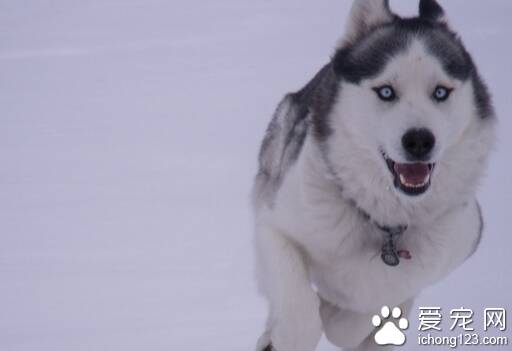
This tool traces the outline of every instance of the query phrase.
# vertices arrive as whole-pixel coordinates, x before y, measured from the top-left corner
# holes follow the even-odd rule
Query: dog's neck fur
[[[391,194],[386,195],[392,199],[383,198],[379,199],[377,195],[372,194],[369,192],[361,192],[357,198],[357,203],[351,196],[344,185],[342,180],[337,176],[331,167],[325,154],[327,151],[310,134],[306,141],[300,158],[298,164],[302,178],[302,192],[305,201],[316,201],[320,196],[323,198],[329,198],[331,203],[338,203],[343,206],[352,207],[354,212],[361,214],[361,219],[366,221],[370,220],[382,227],[394,227],[409,226],[411,222],[412,216],[408,208],[402,205],[395,195]],[[384,206],[372,206],[369,204],[387,204]],[[394,189],[385,189],[389,193]]]

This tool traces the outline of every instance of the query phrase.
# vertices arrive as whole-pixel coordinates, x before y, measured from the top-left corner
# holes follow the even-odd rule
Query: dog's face
[[[441,162],[449,162],[454,150],[462,141],[468,128],[492,116],[491,102],[487,92],[477,73],[472,60],[460,41],[446,24],[443,11],[435,1],[421,1],[419,18],[402,19],[390,12],[387,1],[375,0],[356,0],[351,16],[347,37],[333,60],[335,70],[341,81],[336,103],[329,122],[330,136],[329,146],[330,152],[329,161],[342,178],[350,172],[349,168],[337,163],[338,148],[347,148],[348,142],[355,155],[350,156],[354,164],[350,167],[360,174],[348,176],[370,187],[374,186],[393,190],[400,198],[416,201],[429,192],[432,184],[436,182],[437,165]]]
[[[358,84],[349,83],[342,86],[340,93],[343,102],[348,104],[340,115],[343,123],[356,141],[366,144],[361,146],[367,148],[382,165],[382,171],[393,183],[397,190],[408,196],[422,195],[428,191],[435,171],[436,162],[443,156],[443,152],[453,144],[458,142],[462,134],[474,116],[475,104],[470,81],[460,80],[445,70],[440,59],[432,55],[420,38],[410,38],[411,42],[408,48],[385,63],[378,75],[361,80]]]

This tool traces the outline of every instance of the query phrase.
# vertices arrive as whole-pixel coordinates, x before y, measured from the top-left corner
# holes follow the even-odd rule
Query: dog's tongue
[[[406,180],[407,184],[415,186],[423,184],[426,180],[430,173],[430,169],[428,165],[423,163],[409,164],[398,164],[397,162],[394,166],[394,169],[397,174],[400,175]]]

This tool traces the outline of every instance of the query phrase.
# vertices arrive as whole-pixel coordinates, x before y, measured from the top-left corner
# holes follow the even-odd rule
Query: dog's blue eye
[[[373,89],[377,94],[380,99],[384,101],[393,101],[396,99],[396,95],[394,90],[391,86],[387,85]]]
[[[441,86],[437,86],[433,94],[434,99],[439,102],[441,102],[446,101],[449,97],[451,93],[452,90],[448,88]]]

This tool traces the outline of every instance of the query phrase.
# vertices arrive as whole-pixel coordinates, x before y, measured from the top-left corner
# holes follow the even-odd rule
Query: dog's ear
[[[348,21],[346,32],[341,44],[351,43],[365,35],[374,28],[380,25],[391,22],[394,17],[389,7],[389,0],[354,0]]]
[[[419,9],[419,17],[432,21],[436,21],[446,23],[445,13],[443,9],[436,0],[420,0]]]

